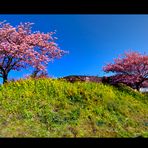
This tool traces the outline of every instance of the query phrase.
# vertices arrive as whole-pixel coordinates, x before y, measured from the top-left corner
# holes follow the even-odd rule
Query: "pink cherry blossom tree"
[[[16,27],[11,26],[9,23],[1,22],[0,23],[0,75],[3,79],[3,83],[7,82],[9,72],[12,70],[16,70],[19,71],[20,69],[30,67],[30,66],[42,71],[46,71],[47,64],[55,58],[59,58],[64,54],[68,52],[61,50],[55,42],[56,38],[52,36],[56,33],[54,32],[44,33],[38,32],[40,31],[34,32],[31,31],[32,23],[29,22],[25,23],[21,23]]]
[[[125,52],[125,54],[120,56],[120,57],[115,59],[114,62],[115,63],[110,63],[103,67],[103,70],[108,73],[109,72],[115,73],[114,77],[113,75],[112,77],[112,81],[116,83],[123,83],[133,87],[137,89],[138,91],[140,88],[142,83],[146,81],[148,78],[148,56],[144,54],[140,54],[139,52],[129,51],[127,52]]]

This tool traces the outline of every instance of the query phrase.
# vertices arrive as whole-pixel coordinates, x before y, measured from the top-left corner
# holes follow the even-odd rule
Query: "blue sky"
[[[21,15],[17,14],[15,15],[0,15],[0,21],[6,20],[8,22],[12,25],[15,26],[21,22],[31,22],[35,23],[33,26],[33,31],[49,32],[51,31],[58,30],[56,35],[58,38],[57,43],[61,49],[69,51],[69,54],[64,55],[61,59],[55,59],[53,63],[49,63],[48,68],[48,72],[50,76],[56,77],[60,77],[70,75],[90,75],[101,76],[106,75],[102,70],[102,68],[106,63],[111,62],[120,54],[129,49],[132,49],[143,53],[144,52],[148,53],[148,15],[120,15],[122,14],[114,15],[105,15],[101,14],[87,15],[82,15],[78,14],[76,15],[72,14],[58,15],[51,14],[45,15],[36,15],[38,14],[30,15]],[[9,78],[15,78],[17,79],[32,72],[23,69],[19,72],[12,72],[9,74]]]

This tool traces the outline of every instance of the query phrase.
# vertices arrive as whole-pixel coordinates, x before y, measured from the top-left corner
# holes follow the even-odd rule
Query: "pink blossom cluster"
[[[51,36],[53,36],[54,32],[46,33],[36,32],[32,33],[31,30],[32,23],[26,22],[28,23],[22,23],[16,27],[11,26],[9,23],[1,22],[0,25],[0,74],[3,75],[3,71],[7,72],[7,73],[11,70],[20,70],[20,68],[25,68],[28,66],[32,66],[36,68],[41,70],[45,70],[47,65],[49,61],[53,60],[55,58],[60,58],[64,53],[65,55],[66,51],[61,50],[55,42],[55,38]]]
[[[114,60],[114,63],[110,63],[103,67],[103,70],[106,72],[112,72],[116,74],[113,78],[114,81],[117,82],[122,82],[128,84],[140,84],[146,80],[148,76],[148,56],[144,54],[140,54],[139,52],[135,52],[129,51],[122,55],[118,58]]]

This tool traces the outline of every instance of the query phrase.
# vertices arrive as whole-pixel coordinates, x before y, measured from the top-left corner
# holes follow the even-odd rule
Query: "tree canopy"
[[[60,49],[56,43],[56,41],[55,43],[56,38],[52,36],[56,33],[55,32],[43,33],[39,31],[33,32],[31,31],[32,23],[28,22],[24,23],[21,23],[16,27],[11,26],[9,23],[1,22],[0,23],[0,75],[3,79],[3,83],[7,82],[8,77],[8,73],[12,70],[16,70],[18,71],[22,68],[26,68],[29,66],[31,66],[39,70],[46,70],[46,68],[47,64],[55,58],[60,58],[63,54],[68,53],[65,51]]]
[[[129,52],[125,52],[125,54],[119,56],[119,58],[116,58],[114,61],[114,63],[110,63],[103,67],[103,70],[108,73],[109,72],[115,73],[115,74],[112,78],[113,81],[119,83],[117,82],[124,83],[133,87],[139,90],[140,87],[143,82],[147,80],[148,76],[148,56],[145,54],[140,54],[139,52],[133,51],[127,51]]]

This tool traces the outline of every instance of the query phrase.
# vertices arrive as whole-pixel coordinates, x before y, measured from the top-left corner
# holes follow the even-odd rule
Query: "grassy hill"
[[[7,84],[0,86],[0,137],[135,137],[139,136],[148,137],[148,96],[132,90],[131,88],[120,85],[120,87],[116,87],[107,85],[100,83],[100,84],[88,82],[80,82],[72,83],[61,80],[45,79],[32,80],[34,79],[21,80],[16,82],[11,82]]]

